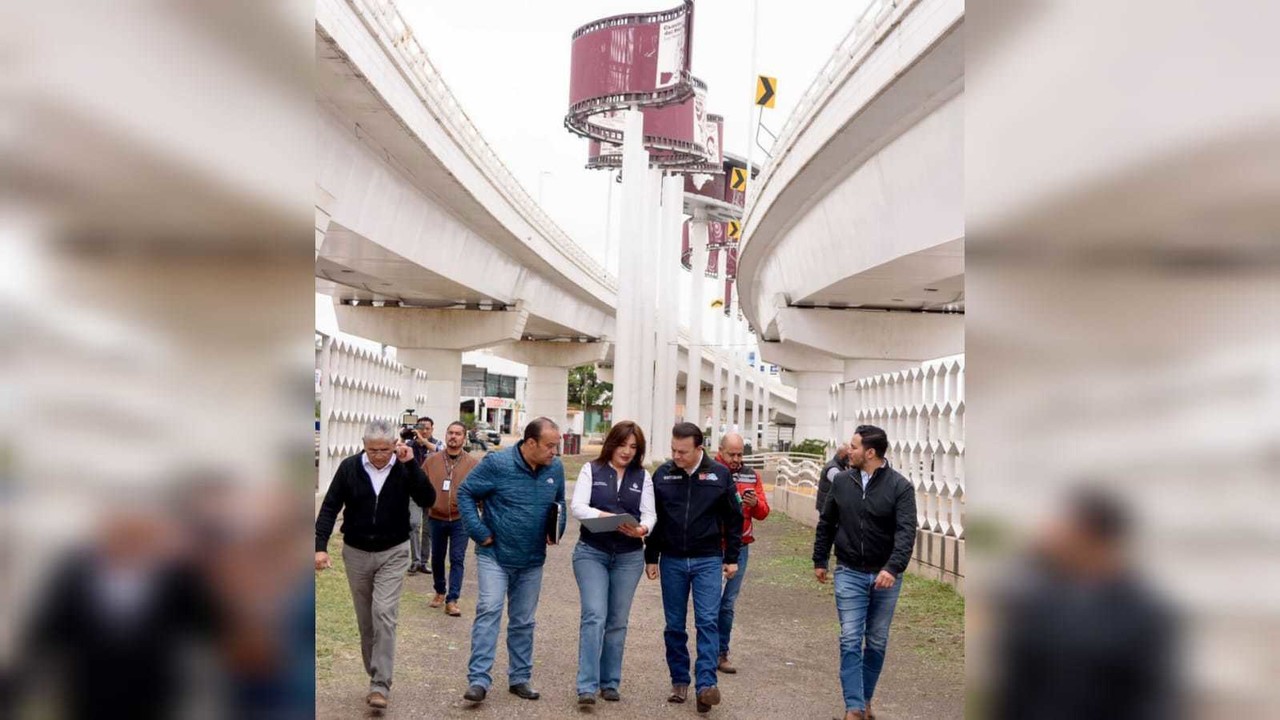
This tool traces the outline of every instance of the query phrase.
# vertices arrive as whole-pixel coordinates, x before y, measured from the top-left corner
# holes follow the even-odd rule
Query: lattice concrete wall
[[[317,356],[317,368],[320,372],[321,393],[319,462],[317,492],[325,492],[336,468],[342,459],[362,449],[362,435],[365,424],[376,418],[399,422],[402,413],[407,407],[425,407],[426,374],[420,371],[412,370],[378,352],[362,347],[340,338],[324,337]]]
[[[961,586],[964,577],[965,501],[964,441],[965,420],[964,357],[960,355],[923,363],[920,367],[834,385],[831,392],[832,422],[836,437],[848,438],[859,423],[879,426],[885,430],[890,442],[888,460],[915,485],[919,531],[911,570]]]

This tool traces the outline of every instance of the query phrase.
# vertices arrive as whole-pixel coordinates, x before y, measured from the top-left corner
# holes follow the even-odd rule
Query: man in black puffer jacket
[[[841,627],[841,679],[846,709],[845,720],[866,720],[873,717],[870,704],[884,662],[891,620],[902,584],[902,577],[911,559],[917,528],[914,488],[910,481],[886,464],[884,457],[889,445],[885,431],[872,425],[858,426],[849,444],[848,459],[850,469],[836,476],[821,511],[815,535],[813,560],[817,581],[827,583],[829,556],[834,543],[837,565],[834,575],[836,604]]]

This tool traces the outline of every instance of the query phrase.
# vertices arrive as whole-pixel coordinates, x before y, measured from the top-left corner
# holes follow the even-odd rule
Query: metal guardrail
[[[398,60],[419,97],[455,141],[466,150],[484,174],[507,200],[557,249],[583,271],[616,294],[618,290],[617,280],[599,263],[561,229],[529,195],[473,124],[400,13],[395,0],[346,0],[353,11],[364,20],[393,59]]]
[[[772,145],[771,160],[764,166],[755,182],[749,185],[744,226],[748,224],[754,211],[754,200],[759,197],[760,190],[765,187],[775,170],[790,152],[800,134],[843,81],[861,62],[869,51],[878,30],[898,6],[913,4],[917,0],[873,0],[837,47],[797,104]]]

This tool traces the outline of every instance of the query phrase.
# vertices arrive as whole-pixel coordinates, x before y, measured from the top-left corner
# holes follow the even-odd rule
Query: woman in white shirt
[[[632,599],[644,568],[643,540],[656,522],[651,475],[644,469],[645,441],[643,432],[633,421],[623,421],[613,426],[606,438],[600,457],[583,467],[575,484],[571,505],[572,514],[580,521],[626,514],[632,519],[609,532],[592,532],[584,526],[573,554],[574,573],[579,587],[581,606],[579,669],[576,681],[579,705],[595,705],[597,691],[607,701],[618,701],[624,645]]]

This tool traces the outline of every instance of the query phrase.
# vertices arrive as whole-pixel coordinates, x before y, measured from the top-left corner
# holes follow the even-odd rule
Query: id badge
[[[446,479],[442,485],[442,492],[449,492],[451,485],[451,480]]]

